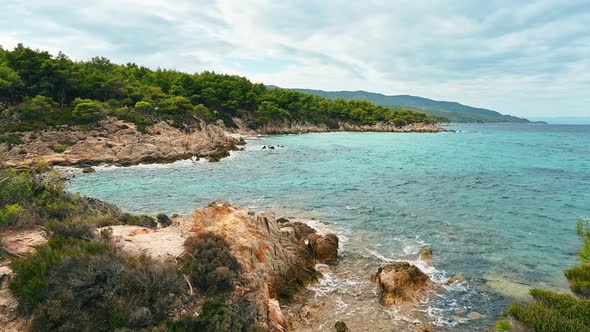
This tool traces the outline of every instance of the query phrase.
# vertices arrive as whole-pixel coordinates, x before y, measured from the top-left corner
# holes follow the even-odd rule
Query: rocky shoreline
[[[320,232],[305,223],[276,217],[274,212],[256,212],[219,202],[213,202],[186,217],[174,216],[170,226],[155,228],[127,225],[106,226],[98,231],[110,233],[115,246],[131,255],[148,255],[160,261],[181,260],[187,253],[183,246],[186,239],[199,234],[210,233],[220,236],[229,244],[231,252],[240,264],[240,274],[235,289],[225,300],[229,303],[244,303],[257,324],[274,332],[305,330],[313,324],[317,324],[318,316],[325,314],[326,304],[305,301],[303,293],[309,285],[318,284],[323,275],[340,264],[339,240],[337,234]],[[365,279],[375,290],[368,300],[376,304],[381,303],[385,311],[390,307],[410,313],[417,302],[429,296],[435,285],[428,276],[415,266],[407,263],[395,263],[382,266],[371,277],[368,273]],[[4,234],[5,246],[15,255],[24,255],[47,241],[39,228],[34,230]],[[7,327],[17,330],[28,327],[28,319],[17,314],[17,303],[4,282],[0,282],[2,298],[2,321]],[[197,296],[194,303],[186,305],[175,315],[182,316],[198,314],[200,308],[198,304],[204,300]],[[414,330],[422,330],[429,327],[428,322],[419,322],[415,320],[395,324]],[[347,322],[347,318],[331,320],[329,330],[348,331]],[[6,281],[11,278],[10,265],[0,264],[0,280]],[[356,327],[358,322],[348,321],[351,327]],[[297,308],[297,314],[292,313],[293,308]]]
[[[244,136],[264,134],[295,134],[344,131],[365,132],[396,132],[405,133],[409,132],[432,133],[443,131],[439,126],[431,124],[414,124],[402,127],[381,123],[371,126],[361,126],[342,123],[338,129],[330,129],[324,125],[300,124],[267,125],[256,130],[248,129],[240,120],[236,119],[238,128],[226,128],[222,123],[214,124],[203,124],[186,131],[171,126],[165,122],[160,122],[141,130],[136,125],[113,118],[108,118],[92,129],[66,126],[44,131],[20,133],[18,137],[23,144],[11,146],[0,143],[0,169],[9,167],[27,168],[39,161],[44,162],[52,166],[71,166],[88,167],[103,164],[119,166],[128,166],[143,163],[168,163],[185,159],[205,158],[213,162],[228,156],[230,151],[240,149],[239,145],[245,144]]]

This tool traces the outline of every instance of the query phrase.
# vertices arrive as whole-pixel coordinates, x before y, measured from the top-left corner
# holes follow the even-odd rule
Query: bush
[[[37,252],[20,259],[14,259],[12,264],[15,275],[9,286],[19,301],[22,312],[33,314],[33,330],[111,330],[117,328],[143,328],[158,324],[168,318],[168,314],[175,304],[178,297],[184,290],[185,284],[173,263],[161,263],[144,256],[138,257],[128,257],[116,251],[110,243],[99,241],[86,241],[70,238],[56,238],[49,241],[47,245],[39,247]]]
[[[52,146],[52,150],[57,153],[61,153],[65,152],[66,148],[66,146],[60,144],[56,144]]]
[[[79,123],[86,124],[101,120],[105,117],[107,113],[103,104],[94,100],[77,98],[74,102],[74,109],[72,113],[73,119]]]
[[[18,136],[0,136],[0,144],[5,144],[9,146],[11,148],[14,146],[23,144],[23,143],[22,139]]]
[[[96,231],[93,225],[87,222],[80,220],[76,222],[68,221],[61,222],[57,221],[53,221],[49,222],[45,225],[44,231],[48,238],[55,238],[59,237],[64,238],[71,238],[85,240],[90,240],[94,238],[96,234]]]
[[[169,331],[176,332],[195,331],[218,332],[245,332],[268,331],[242,319],[240,315],[224,305],[220,302],[213,300],[208,300],[203,305],[201,312],[197,318],[190,317],[186,317],[180,320],[172,322],[167,322],[166,326]]]
[[[126,213],[122,215],[121,222],[123,224],[139,226],[154,228],[158,227],[157,226],[157,223],[153,217],[146,215],[133,215]]]
[[[194,286],[204,293],[213,294],[227,292],[233,290],[234,282],[238,275],[241,268],[237,260],[231,253],[228,243],[221,236],[206,232],[186,239],[184,245],[187,253],[181,259],[181,270],[188,275]]]
[[[586,263],[581,264],[573,267],[564,271],[566,277],[570,283],[570,287],[573,291],[579,295],[587,297],[590,296],[590,264]]]
[[[13,204],[7,205],[0,209],[0,228],[4,228],[4,227],[8,226],[17,225],[19,217],[23,210],[21,206],[17,203]]]
[[[156,218],[158,223],[163,227],[166,227],[172,225],[172,220],[165,214],[161,213],[159,214],[158,214]]]
[[[535,300],[547,307],[559,311],[559,314],[570,319],[582,322],[588,326],[590,326],[590,300],[583,299],[579,299],[568,294],[560,294],[550,291],[536,288],[529,291]]]
[[[585,332],[590,331],[590,327],[589,327],[581,321],[568,318],[564,316],[557,310],[551,309],[546,307],[540,303],[533,303],[526,305],[515,303],[509,307],[508,312],[516,319],[528,327],[533,329],[538,332]]]

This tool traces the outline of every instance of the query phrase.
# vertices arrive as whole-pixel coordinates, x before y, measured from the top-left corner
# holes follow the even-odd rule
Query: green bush
[[[204,293],[209,294],[223,293],[233,290],[234,282],[238,275],[241,268],[237,260],[231,253],[229,245],[221,236],[207,232],[186,239],[184,246],[186,250],[186,254],[181,258],[181,270],[189,276],[191,281],[194,286]]]
[[[590,327],[581,321],[568,318],[564,316],[557,310],[548,308],[540,303],[533,303],[526,305],[515,303],[509,307],[508,311],[514,318],[522,323],[526,326],[533,329],[538,332],[585,332],[590,331]]]
[[[74,109],[72,115],[75,121],[82,124],[87,124],[98,121],[106,117],[107,113],[104,105],[98,101],[87,99],[76,98],[74,102]]]
[[[7,136],[0,136],[0,144],[5,144],[9,146],[11,148],[14,146],[23,144],[23,143],[22,139],[18,136],[13,136],[15,135]]]
[[[123,224],[139,226],[154,228],[157,228],[157,224],[156,220],[152,217],[147,215],[133,215],[126,213],[122,215],[121,222]]]
[[[47,245],[39,247],[37,251],[22,258],[13,259],[12,265],[15,275],[9,286],[19,301],[20,309],[25,313],[33,314],[33,330],[111,330],[117,328],[144,328],[160,324],[168,318],[169,312],[175,307],[178,297],[185,291],[185,284],[174,263],[154,261],[148,257],[129,257],[120,253],[109,243],[101,241],[88,241],[71,238],[66,239],[59,237],[50,240]]]
[[[224,305],[220,302],[213,300],[208,300],[203,305],[201,312],[198,317],[185,317],[182,319],[174,322],[170,321],[166,324],[168,331],[175,332],[187,332],[191,331],[214,332],[260,332],[268,330],[256,326],[252,323],[245,320],[240,315]]]
[[[18,203],[14,203],[16,204],[7,205],[0,209],[0,228],[17,224],[19,217],[23,210],[23,209]]]
[[[60,144],[56,144],[52,146],[52,150],[57,153],[63,153],[68,148],[65,146]]]
[[[570,283],[570,288],[576,293],[580,295],[588,297],[590,290],[590,263],[583,263],[578,265],[564,271],[566,277]]]
[[[48,238],[55,238],[59,237],[64,238],[71,238],[85,240],[90,240],[94,238],[96,234],[95,231],[95,227],[91,224],[87,222],[80,220],[75,221],[77,222],[67,221],[52,221],[47,223],[44,228],[44,231]]]
[[[530,291],[531,296],[539,303],[547,307],[558,311],[559,314],[570,319],[582,322],[588,326],[590,326],[590,300],[577,298],[568,294],[561,294],[542,289],[535,288]]]

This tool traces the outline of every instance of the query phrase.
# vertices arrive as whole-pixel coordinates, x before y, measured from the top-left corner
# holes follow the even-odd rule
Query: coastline
[[[216,162],[228,156],[230,151],[240,150],[240,145],[246,144],[243,137],[261,135],[296,134],[330,132],[384,132],[407,133],[438,133],[446,130],[437,125],[420,123],[399,127],[390,124],[378,123],[372,126],[362,126],[344,123],[335,130],[324,125],[302,124],[294,124],[266,125],[255,131],[246,127],[241,120],[236,119],[237,128],[226,128],[223,123],[211,124],[202,123],[194,128],[186,131],[175,128],[164,122],[160,122],[140,131],[134,124],[113,118],[106,118],[96,128],[88,129],[80,127],[61,127],[40,132],[26,132],[18,134],[22,144],[11,146],[0,144],[0,154],[5,160],[0,160],[0,168],[17,168],[26,169],[38,162],[46,163],[50,166],[65,166],[90,167],[104,164],[118,166],[128,166],[142,164],[164,164],[180,160],[205,158],[211,162]]]

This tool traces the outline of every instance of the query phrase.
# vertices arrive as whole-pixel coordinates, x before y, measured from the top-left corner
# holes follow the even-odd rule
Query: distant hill
[[[341,98],[347,100],[357,100],[355,99],[367,100],[375,104],[389,107],[402,108],[407,108],[419,111],[435,116],[448,119],[451,122],[485,122],[498,123],[502,122],[517,123],[526,123],[530,122],[529,120],[508,115],[504,115],[498,112],[486,109],[472,107],[455,102],[439,101],[415,96],[405,95],[401,95],[389,96],[381,94],[364,91],[327,91],[307,89],[292,89],[292,90],[315,95],[331,99],[336,99]]]

